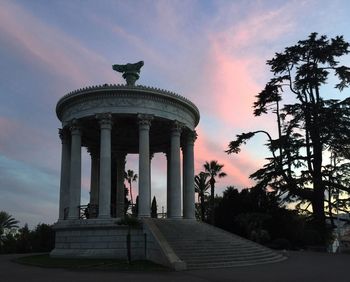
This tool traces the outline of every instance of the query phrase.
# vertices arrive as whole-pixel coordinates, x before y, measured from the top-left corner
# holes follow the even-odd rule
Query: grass
[[[47,254],[42,254],[40,255],[34,255],[22,257],[15,259],[14,262],[22,264],[30,265],[39,267],[52,268],[60,268],[80,270],[92,270],[90,269],[99,270],[105,270],[128,271],[169,271],[169,269],[163,266],[154,263],[149,261],[141,260],[137,261],[133,261],[129,264],[127,261],[118,259],[98,259],[76,258],[52,258]]]

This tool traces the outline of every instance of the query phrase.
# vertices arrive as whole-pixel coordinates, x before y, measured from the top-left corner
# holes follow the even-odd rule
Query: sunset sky
[[[247,144],[239,155],[227,155],[224,151],[237,133],[264,128],[275,135],[276,129],[273,117],[254,118],[252,107],[255,97],[271,76],[265,62],[278,52],[315,32],[329,36],[344,35],[346,41],[350,41],[350,0],[276,1],[269,0],[243,1],[166,0],[94,1],[63,0],[59,1],[36,0],[28,1],[0,1],[0,210],[5,210],[19,220],[21,225],[27,222],[31,226],[41,223],[54,223],[58,217],[58,204],[61,145],[57,130],[61,125],[55,114],[55,106],[60,97],[77,88],[108,83],[125,83],[120,75],[112,70],[112,64],[134,63],[142,59],[145,63],[138,84],[163,88],[177,93],[193,101],[200,110],[201,120],[197,128],[198,138],[195,144],[195,174],[199,173],[205,161],[217,160],[224,165],[224,170],[229,176],[218,181],[216,193],[220,194],[230,184],[242,189],[252,185],[249,175],[262,165],[268,153],[263,146],[266,141],[263,136],[254,139]],[[164,155],[157,154],[152,161],[152,195],[156,195],[160,212],[165,203],[166,179]],[[87,203],[89,190],[89,159],[85,149],[83,149],[82,203]],[[137,157],[129,155],[126,167],[138,173]],[[349,90],[345,90],[341,95],[349,96]],[[350,65],[349,56],[344,63]],[[137,194],[137,183],[133,188]]]

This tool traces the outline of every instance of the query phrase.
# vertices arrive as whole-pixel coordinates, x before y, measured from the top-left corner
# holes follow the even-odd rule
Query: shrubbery
[[[309,246],[325,246],[330,239],[331,230],[319,230],[308,217],[301,215],[295,210],[290,210],[279,206],[277,197],[272,193],[257,190],[257,188],[249,189],[245,189],[240,192],[233,187],[228,187],[224,192],[222,198],[217,198],[217,205],[215,211],[215,225],[226,230],[246,238],[276,249],[297,249],[306,248]]]
[[[41,252],[47,252],[51,251],[54,247],[55,241],[54,232],[51,226],[46,224],[40,223],[32,230],[29,229],[27,223],[24,227],[17,230],[12,230],[6,234],[2,235],[0,245],[0,253],[18,253]]]

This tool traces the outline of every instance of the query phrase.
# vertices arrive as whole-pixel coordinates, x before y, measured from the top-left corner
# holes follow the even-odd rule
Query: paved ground
[[[175,281],[188,282],[194,282],[215,281],[219,282],[231,281],[244,282],[257,281],[262,282],[266,281],[271,282],[305,282],[303,281],[311,282],[315,281],[320,282],[327,281],[346,282],[350,282],[350,255],[303,252],[290,252],[286,254],[289,256],[288,260],[279,263],[245,267],[200,270],[179,272],[148,272],[146,273],[138,272],[97,271],[93,270],[76,271],[61,269],[51,269],[20,265],[10,261],[17,255],[0,255],[0,282],[20,282],[45,281],[54,282],[58,281],[73,282],[107,282],[111,281],[154,282],[171,282]]]

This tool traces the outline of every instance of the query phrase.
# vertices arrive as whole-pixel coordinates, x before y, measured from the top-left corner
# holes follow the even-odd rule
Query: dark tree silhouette
[[[254,104],[254,115],[259,116],[271,111],[276,115],[277,125],[277,138],[273,139],[269,133],[262,130],[240,134],[236,139],[230,143],[227,153],[239,153],[241,145],[258,133],[265,133],[268,137],[268,146],[272,154],[265,166],[249,176],[257,181],[257,186],[264,188],[269,187],[284,194],[283,200],[293,200],[297,197],[307,203],[311,203],[314,223],[324,231],[325,225],[325,191],[337,189],[350,192],[349,184],[350,132],[350,98],[342,100],[330,99],[326,100],[321,96],[321,92],[330,90],[324,87],[331,74],[339,80],[335,87],[339,92],[350,85],[350,68],[340,65],[337,58],[349,53],[349,44],[340,36],[328,40],[326,36],[320,36],[316,33],[312,33],[306,40],[299,41],[296,45],[287,48],[281,53],[276,53],[274,58],[267,62],[274,76],[257,96],[257,100]],[[282,104],[287,93],[292,94],[294,104]],[[337,161],[331,163],[325,156],[328,152]],[[328,205],[332,204],[330,198]]]
[[[127,213],[130,207],[131,207],[131,214],[132,212],[132,207],[131,202],[128,198],[129,191],[127,187],[124,184],[124,215],[127,215]]]
[[[153,218],[157,218],[157,206],[158,208],[156,198],[154,195],[151,205],[151,217]]]
[[[132,207],[132,213],[136,218],[138,215],[139,199],[139,196],[136,197],[135,205],[133,206]]]
[[[210,188],[210,185],[208,177],[209,177],[209,174],[204,172],[200,172],[199,174],[195,176],[194,181],[195,192],[198,193],[198,199],[200,203],[200,212],[201,220],[204,221],[205,219],[205,198],[206,194],[208,194],[207,190]]]
[[[219,164],[217,160],[213,160],[209,162],[206,162],[204,165],[205,172],[209,174],[210,178],[209,182],[210,184],[211,189],[210,200],[210,218],[211,224],[214,224],[214,197],[215,189],[216,177],[221,178],[227,176],[226,172],[221,171],[224,166],[223,164]]]
[[[5,230],[9,230],[13,228],[18,228],[18,225],[16,225],[20,222],[16,220],[11,215],[4,211],[0,211],[0,238],[3,234]]]
[[[125,172],[125,176],[124,178],[128,181],[129,185],[130,194],[131,200],[131,206],[133,206],[133,201],[132,186],[132,182],[135,182],[137,180],[138,176],[138,175],[134,173],[134,171],[129,169]]]

